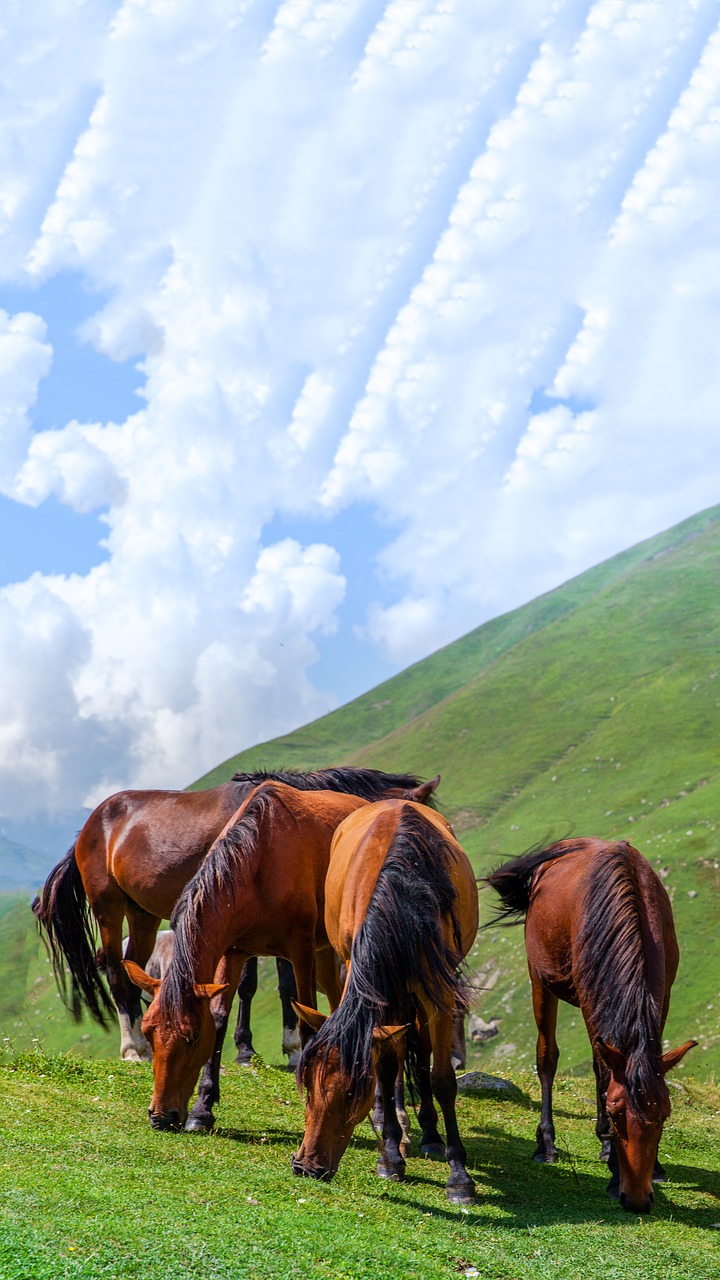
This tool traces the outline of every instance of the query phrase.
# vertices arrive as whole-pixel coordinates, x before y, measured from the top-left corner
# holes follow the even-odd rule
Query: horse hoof
[[[607,1188],[607,1194],[610,1199],[619,1201],[620,1195],[619,1184],[611,1182]]]
[[[450,1203],[460,1205],[468,1205],[476,1203],[475,1184],[470,1179],[469,1184],[465,1184],[458,1186],[446,1186],[446,1197]]]
[[[423,1158],[439,1160],[444,1160],[445,1150],[443,1143],[429,1143],[421,1145],[420,1153]]]
[[[534,1162],[539,1163],[556,1164],[558,1157],[557,1151],[548,1152],[539,1149],[534,1154],[533,1158]]]
[[[404,1161],[391,1164],[388,1163],[381,1157],[377,1164],[376,1171],[378,1177],[388,1180],[399,1182],[405,1181],[406,1169]]]
[[[288,1055],[287,1068],[288,1071],[295,1071],[300,1060],[301,1052],[294,1051]]]
[[[652,1183],[666,1183],[668,1179],[666,1171],[657,1161],[652,1176]]]
[[[207,1118],[203,1118],[199,1116],[194,1117],[190,1116],[184,1127],[186,1132],[192,1132],[206,1134],[211,1132],[214,1126],[214,1117]]]
[[[238,1065],[245,1066],[250,1066],[255,1055],[254,1049],[241,1048],[236,1055],[235,1061]]]

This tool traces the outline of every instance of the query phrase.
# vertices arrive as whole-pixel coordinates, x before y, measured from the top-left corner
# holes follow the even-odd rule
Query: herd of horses
[[[249,1011],[257,956],[275,956],[284,968],[285,1032],[294,1032],[288,981],[291,966],[302,1050],[296,1074],[305,1098],[305,1132],[291,1163],[294,1174],[333,1178],[355,1128],[372,1110],[381,1134],[380,1176],[404,1180],[409,1143],[401,1088],[405,1077],[417,1098],[422,1155],[444,1155],[450,1169],[445,1192],[452,1203],[469,1204],[476,1196],[457,1122],[452,1032],[468,1003],[464,964],[478,931],[478,884],[468,858],[432,799],[439,780],[344,766],[315,772],[241,773],[224,785],[198,792],[130,791],[111,796],[92,813],[66,857],[53,869],[32,908],[47,940],[58,985],[76,1018],[85,1007],[102,1026],[116,1009],[124,1058],[153,1060],[153,1093],[148,1115],[154,1128],[210,1131],[219,1094],[220,1061],[232,1000],[240,988],[244,1010],[236,1037],[240,1060],[250,1052]],[[607,1193],[638,1214],[653,1204],[652,1182],[665,1179],[657,1148],[670,1105],[665,1075],[697,1041],[663,1054],[662,1035],[679,958],[670,903],[659,879],[639,852],[625,842],[566,840],[511,860],[483,879],[500,897],[497,923],[525,922],[542,1100],[535,1160],[556,1161],[551,1093],[558,1057],[555,1031],[558,999],[580,1007],[591,1043],[597,1086],[597,1135],[612,1177]],[[162,919],[172,922],[172,950],[160,972],[149,965]],[[317,988],[328,997],[329,1017],[317,1012]],[[436,1103],[442,1113],[446,1141],[439,1136]],[[151,1000],[144,1014],[141,993]]]

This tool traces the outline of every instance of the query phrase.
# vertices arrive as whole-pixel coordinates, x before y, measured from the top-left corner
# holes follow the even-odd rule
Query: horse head
[[[353,1082],[342,1067],[338,1050],[331,1045],[323,1056],[304,1055],[298,1070],[298,1088],[304,1087],[306,1126],[301,1146],[292,1158],[292,1169],[294,1174],[328,1181],[332,1179],[349,1144],[354,1129],[369,1113],[373,1102],[375,1082],[375,1063],[384,1043],[403,1034],[405,1026],[376,1027],[373,1032],[373,1069],[368,1077],[367,1087],[359,1099],[354,1098]],[[292,1001],[299,1017],[317,1033],[326,1021],[326,1015]]]
[[[211,999],[229,989],[226,983],[194,983],[191,998],[187,1000],[181,1010],[168,1013],[160,997],[162,981],[150,976],[132,961],[124,961],[125,967],[131,980],[151,997],[151,1003],[143,1018],[142,1029],[152,1048],[154,1085],[149,1114],[150,1124],[156,1129],[182,1129],[187,1119],[189,1101],[201,1071],[214,1050],[216,1029],[210,1006]]]
[[[613,1129],[613,1152],[610,1158],[612,1178],[608,1191],[609,1196],[619,1199],[622,1208],[639,1214],[649,1212],[654,1202],[652,1183],[663,1126],[671,1111],[670,1100],[665,1076],[698,1041],[691,1040],[676,1049],[652,1058],[644,1077],[645,1088],[629,1087],[629,1058],[623,1053],[599,1039],[594,1043],[610,1074],[605,1106]]]

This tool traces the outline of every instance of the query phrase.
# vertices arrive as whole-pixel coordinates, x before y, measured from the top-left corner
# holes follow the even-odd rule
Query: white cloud
[[[363,628],[365,637],[400,665],[717,498],[717,235],[720,55],[715,0],[605,0],[583,7],[566,0],[394,0],[369,7],[363,0],[194,0],[105,4],[40,0],[31,22],[17,9],[4,38],[18,72],[0,108],[2,270],[7,281],[33,283],[71,271],[104,297],[82,334],[110,359],[141,359],[145,405],[125,421],[83,422],[79,412],[56,430],[32,432],[32,406],[53,359],[41,316],[0,314],[1,489],[28,504],[54,496],[81,513],[106,508],[108,560],[85,576],[45,577],[0,592],[4,669],[0,810],[94,799],[119,785],[181,785],[234,750],[328,710],[317,654],[342,617],[348,571],[333,546],[333,517],[355,503],[371,504],[388,530]],[[317,521],[318,534],[287,538],[263,531],[274,519]]]

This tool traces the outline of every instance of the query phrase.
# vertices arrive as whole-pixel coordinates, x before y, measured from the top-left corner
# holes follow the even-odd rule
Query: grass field
[[[485,1092],[460,1099],[460,1123],[478,1193],[477,1205],[465,1210],[448,1205],[445,1196],[446,1165],[410,1156],[405,1184],[386,1183],[375,1176],[376,1148],[369,1125],[360,1127],[331,1185],[292,1177],[289,1157],[300,1141],[304,1113],[291,1075],[273,1067],[227,1068],[217,1131],[208,1138],[153,1132],[145,1116],[151,1088],[151,1068],[31,1054],[3,1056],[0,1074],[4,1104],[0,1124],[0,1277],[4,1280],[148,1279],[253,1280],[311,1276],[324,1280],[443,1280],[477,1273],[488,1280],[522,1280],[528,1276],[578,1280],[716,1280],[720,1266],[720,1089],[688,1079],[671,1090],[674,1110],[661,1146],[671,1181],[657,1190],[654,1214],[638,1220],[606,1198],[607,1168],[598,1162],[589,1081],[566,1079],[557,1085],[556,1114],[562,1161],[552,1168],[532,1163],[538,1108],[537,1082],[528,1071],[508,1070],[517,1087],[509,1097]]]

